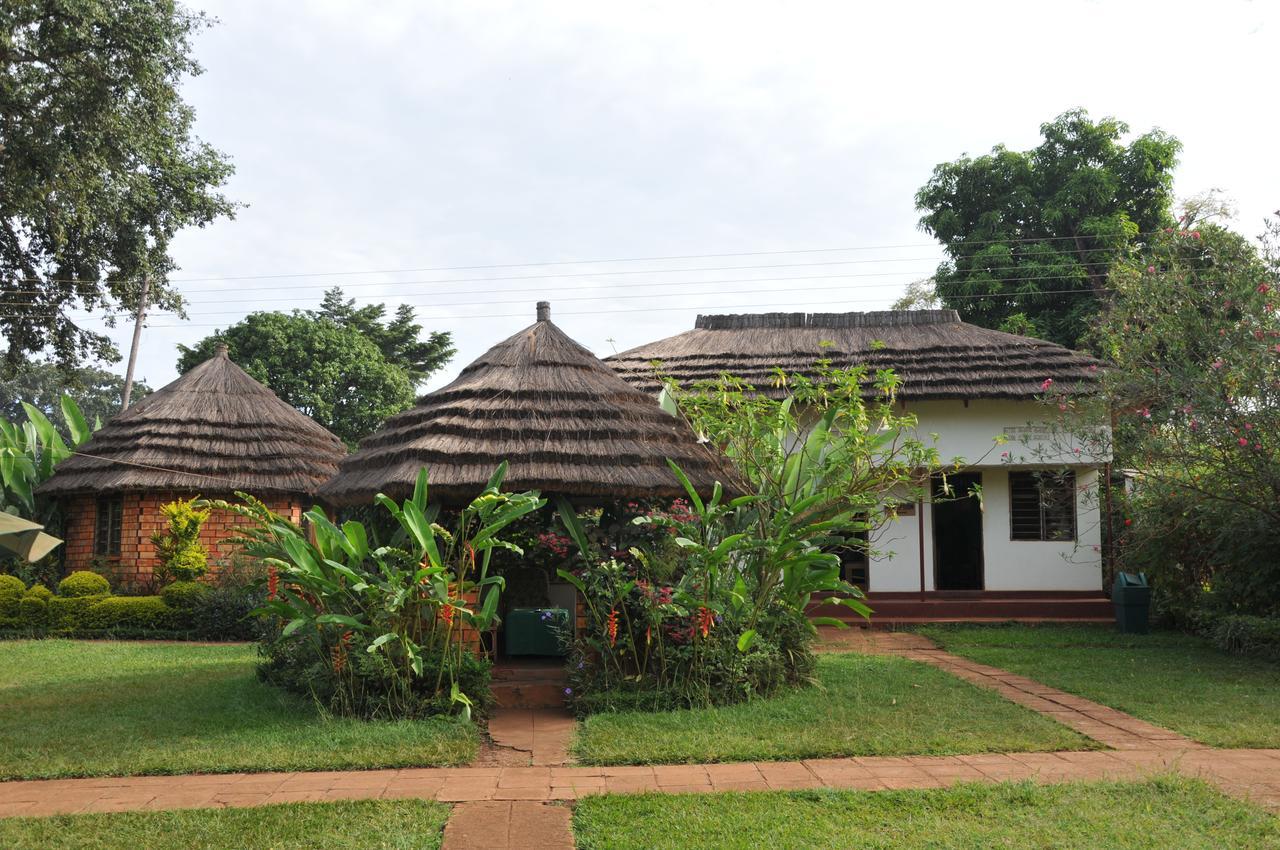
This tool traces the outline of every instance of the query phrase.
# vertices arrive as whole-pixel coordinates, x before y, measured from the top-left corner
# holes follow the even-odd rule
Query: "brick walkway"
[[[445,828],[443,846],[445,850],[561,850],[575,847],[571,826],[571,811],[567,806],[551,803],[490,801],[461,803],[455,807]]]
[[[499,709],[495,710],[489,722],[489,735],[496,746],[509,748],[529,754],[528,763],[532,766],[559,766],[571,763],[568,749],[576,723],[573,716],[565,710],[549,709]]]

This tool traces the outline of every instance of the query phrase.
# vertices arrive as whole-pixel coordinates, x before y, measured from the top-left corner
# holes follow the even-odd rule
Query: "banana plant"
[[[78,405],[70,396],[63,395],[60,400],[61,411],[70,437],[70,446],[44,413],[28,403],[21,404],[28,418],[22,424],[0,420],[0,509],[43,524],[49,517],[51,506],[41,504],[35,492],[39,485],[51,477],[57,464],[71,456],[74,450],[88,441],[92,433]]]
[[[352,520],[338,525],[316,507],[304,514],[315,537],[241,493],[242,505],[213,501],[212,506],[233,510],[257,521],[245,539],[246,549],[276,571],[275,594],[257,613],[280,618],[282,637],[303,636],[325,661],[351,649],[385,656],[394,672],[393,685],[406,699],[411,691],[427,690],[447,696],[468,717],[474,700],[460,690],[455,672],[468,648],[461,641],[464,626],[483,633],[495,623],[504,579],[488,572],[492,552],[499,547],[523,554],[518,547],[498,536],[506,526],[546,504],[535,492],[512,494],[500,492],[508,464],[502,463],[482,493],[455,516],[448,530],[440,524],[440,507],[430,503],[427,470],[420,470],[412,495],[400,503],[381,493],[374,500],[396,521],[396,533],[387,545],[374,546],[364,524]]]

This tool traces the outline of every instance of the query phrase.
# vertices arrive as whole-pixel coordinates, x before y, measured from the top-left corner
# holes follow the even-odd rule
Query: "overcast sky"
[[[245,206],[235,219],[181,235],[174,246],[191,319],[153,315],[140,350],[139,375],[155,388],[175,378],[176,343],[191,343],[253,310],[314,307],[325,288],[339,283],[360,300],[414,303],[427,329],[453,331],[459,354],[431,386],[438,386],[490,346],[533,321],[535,301],[546,297],[561,328],[601,356],[691,328],[698,312],[884,309],[910,280],[929,276],[942,252],[918,229],[913,197],[937,163],[1002,144],[1022,150],[1038,144],[1038,125],[1075,106],[1124,119],[1137,134],[1160,126],[1185,144],[1175,188],[1183,196],[1218,187],[1238,205],[1238,228],[1251,236],[1280,204],[1279,114],[1272,104],[1280,49],[1280,4],[1265,2],[848,3],[650,2],[262,2],[258,0],[195,3],[220,20],[195,43],[205,74],[185,87],[202,138],[231,155],[237,170],[226,191]],[[640,262],[506,266],[625,258]],[[126,352],[129,328],[120,326],[114,336]],[[665,261],[644,258],[718,254]]]

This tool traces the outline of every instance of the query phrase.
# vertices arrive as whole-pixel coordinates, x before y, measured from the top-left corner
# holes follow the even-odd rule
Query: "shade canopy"
[[[663,411],[654,398],[628,385],[588,350],[571,339],[550,320],[548,305],[539,303],[538,321],[497,345],[465,368],[454,382],[421,398],[415,407],[393,417],[342,463],[339,474],[319,490],[318,497],[335,506],[366,504],[380,491],[398,499],[411,491],[419,469],[428,469],[431,498],[447,503],[463,503],[479,494],[500,462],[510,462],[504,490],[534,490],[584,500],[678,497],[685,493],[667,463],[668,457],[679,465],[699,491],[709,492],[717,481],[731,480],[719,454],[697,441],[685,423]]]
[[[76,454],[59,464],[53,476],[38,489],[43,495],[65,495],[73,493],[152,490],[221,492],[244,491],[253,495],[286,494],[310,495],[337,471],[338,462],[347,454],[345,445],[334,434],[283,401],[230,360],[223,345],[213,357],[108,421]]]
[[[692,330],[608,357],[605,361],[632,385],[655,394],[661,386],[653,363],[659,360],[661,372],[685,385],[729,373],[749,382],[761,392],[780,398],[787,390],[774,384],[774,371],[779,367],[789,373],[811,374],[817,361],[826,357],[842,369],[863,363],[872,369],[892,368],[901,380],[898,396],[903,399],[1031,399],[1042,393],[1044,380],[1052,378],[1056,391],[1089,392],[1097,385],[1099,361],[1048,341],[990,330],[962,322],[956,310],[932,310],[859,312],[824,314],[784,313],[699,316]]]
[[[44,533],[42,525],[0,511],[0,548],[12,553],[29,562],[34,562],[48,554],[64,541]]]

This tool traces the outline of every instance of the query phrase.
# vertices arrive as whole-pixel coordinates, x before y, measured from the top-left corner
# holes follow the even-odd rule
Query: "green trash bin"
[[[537,656],[565,656],[565,650],[556,632],[567,628],[569,623],[569,611],[561,608],[516,608],[508,611],[503,623],[506,654],[510,656],[530,655]]]
[[[1114,604],[1117,628],[1121,633],[1147,634],[1149,626],[1150,594],[1151,590],[1145,573],[1136,573],[1119,572],[1113,585],[1112,598]]]

